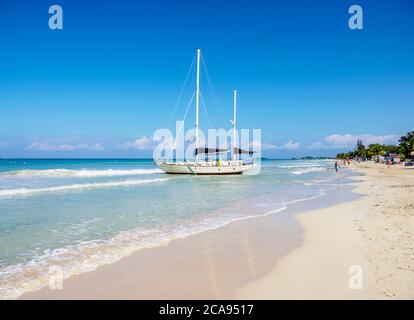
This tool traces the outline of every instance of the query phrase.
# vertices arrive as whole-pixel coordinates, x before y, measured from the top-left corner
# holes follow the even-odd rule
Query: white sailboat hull
[[[181,174],[204,175],[230,175],[241,174],[251,169],[254,164],[245,164],[241,162],[237,161],[237,162],[230,161],[218,166],[216,163],[212,162],[195,163],[179,162],[164,162],[156,163],[159,168],[168,174]]]

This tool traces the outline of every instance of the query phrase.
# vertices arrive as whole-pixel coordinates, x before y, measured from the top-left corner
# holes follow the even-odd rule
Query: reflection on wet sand
[[[292,204],[287,210],[264,217],[244,220],[232,223],[220,228],[185,238],[172,241],[167,246],[141,250],[113,264],[103,266],[92,272],[72,277],[64,281],[64,290],[51,290],[46,288],[36,292],[25,294],[23,298],[83,299],[92,298],[113,299],[200,299],[235,298],[237,289],[250,281],[264,276],[273,269],[278,258],[284,256],[300,245],[302,240],[301,227],[293,218],[293,213],[311,209],[336,201],[323,197],[318,199]],[[351,193],[346,187],[335,192],[335,198],[346,198],[345,193]],[[338,197],[338,192],[344,193],[344,197]]]

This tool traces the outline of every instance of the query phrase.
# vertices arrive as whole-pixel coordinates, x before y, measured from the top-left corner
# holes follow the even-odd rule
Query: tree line
[[[346,153],[340,153],[336,155],[337,159],[345,159],[358,158],[367,159],[372,158],[378,156],[382,156],[386,155],[390,153],[395,153],[401,156],[401,160],[413,158],[412,154],[414,151],[414,131],[410,131],[399,139],[399,145],[370,144],[366,148],[362,141],[363,140],[358,139],[357,143],[353,151],[350,151]]]

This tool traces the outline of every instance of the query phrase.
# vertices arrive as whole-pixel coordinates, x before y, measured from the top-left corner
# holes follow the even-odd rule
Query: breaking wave
[[[312,172],[325,171],[326,169],[327,168],[319,167],[307,167],[309,168],[300,169],[292,171],[292,174],[299,175]]]
[[[217,229],[235,221],[238,221],[271,215],[286,210],[289,204],[315,199],[324,196],[325,192],[320,192],[312,197],[300,198],[286,202],[271,210],[260,214],[251,214],[247,216],[220,213],[215,216],[198,219],[182,225],[175,225],[167,227],[145,228],[141,227],[127,231],[123,231],[108,239],[86,241],[75,245],[45,251],[40,255],[25,263],[14,264],[0,269],[0,299],[14,299],[25,293],[37,290],[47,285],[51,274],[51,270],[61,270],[64,279],[74,275],[92,271],[102,265],[113,263],[141,249],[162,246],[175,239],[184,238],[208,230]]]
[[[6,175],[26,177],[38,176],[39,177],[98,177],[119,176],[136,175],[155,174],[159,174],[164,172],[159,169],[135,169],[123,170],[117,169],[97,170],[79,169],[81,170],[58,169],[49,169],[47,170],[21,170],[1,173],[0,175]]]
[[[0,197],[8,197],[30,195],[39,193],[50,192],[60,192],[76,190],[106,188],[124,186],[132,186],[136,185],[152,183],[161,182],[169,180],[164,178],[162,179],[159,178],[155,179],[140,180],[134,179],[120,181],[104,182],[91,183],[56,186],[40,188],[28,188],[8,189],[0,190]]]

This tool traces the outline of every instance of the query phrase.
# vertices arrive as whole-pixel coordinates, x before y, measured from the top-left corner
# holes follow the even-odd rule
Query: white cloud
[[[135,140],[131,142],[127,142],[117,146],[117,148],[121,149],[125,149],[144,150],[149,150],[154,148],[156,144],[152,138],[151,137],[143,136],[143,137],[135,139]]]
[[[335,134],[327,136],[321,141],[315,142],[308,146],[308,148],[313,149],[329,149],[346,148],[352,147],[356,145],[358,139],[362,140],[365,146],[376,143],[383,144],[387,144],[396,143],[399,137],[395,135],[379,135],[365,134],[359,135],[349,134],[341,135]]]
[[[9,145],[8,143],[0,141],[0,150],[7,148]]]
[[[289,140],[289,141],[280,147],[280,149],[292,150],[296,150],[300,148],[300,143],[298,142],[294,142],[291,140]]]
[[[104,147],[100,144],[99,143],[93,144],[59,144],[47,142],[35,142],[25,148],[28,150],[45,151],[67,151],[84,150],[88,150],[99,151],[104,150]]]
[[[140,150],[153,150],[156,146],[162,145],[166,149],[174,150],[177,148],[176,143],[173,137],[158,139],[160,140],[155,140],[151,137],[145,136],[138,138],[131,142],[127,142],[116,146],[115,148],[119,149]],[[229,146],[223,141],[220,146],[217,146],[212,144],[208,144],[208,147],[215,148],[217,147],[222,148],[228,148]],[[184,141],[184,146],[186,146],[190,143],[193,143],[195,140],[194,136],[193,138]],[[200,136],[199,143],[200,146],[205,146],[206,142],[204,138]]]
[[[290,140],[284,144],[279,146],[271,143],[265,142],[253,141],[252,146],[253,144],[253,148],[256,148],[260,146],[261,144],[261,149],[264,150],[296,150],[300,148],[300,144],[299,142],[295,142],[291,140]]]
[[[277,149],[277,146],[273,144],[265,142],[261,142],[261,141],[254,140],[252,143],[253,150],[254,149],[256,149],[260,147],[263,150],[272,150]]]
[[[161,141],[156,141],[151,137],[143,136],[138,138],[131,142],[127,142],[116,146],[117,149],[144,150],[151,150],[161,143]],[[255,140],[251,142],[250,146],[255,149],[256,149],[260,146],[262,150],[296,150],[300,148],[300,143],[289,140],[284,144],[279,146],[268,142],[263,142]],[[162,142],[165,148],[170,149],[176,149],[173,137],[168,139],[163,139]],[[231,146],[227,144],[227,140],[226,142],[222,142],[219,146],[211,144],[208,144],[208,147],[215,148],[214,147],[231,149]],[[200,147],[206,145],[206,142],[203,137],[200,137],[199,143]],[[193,142],[195,139],[187,139],[185,143]]]

